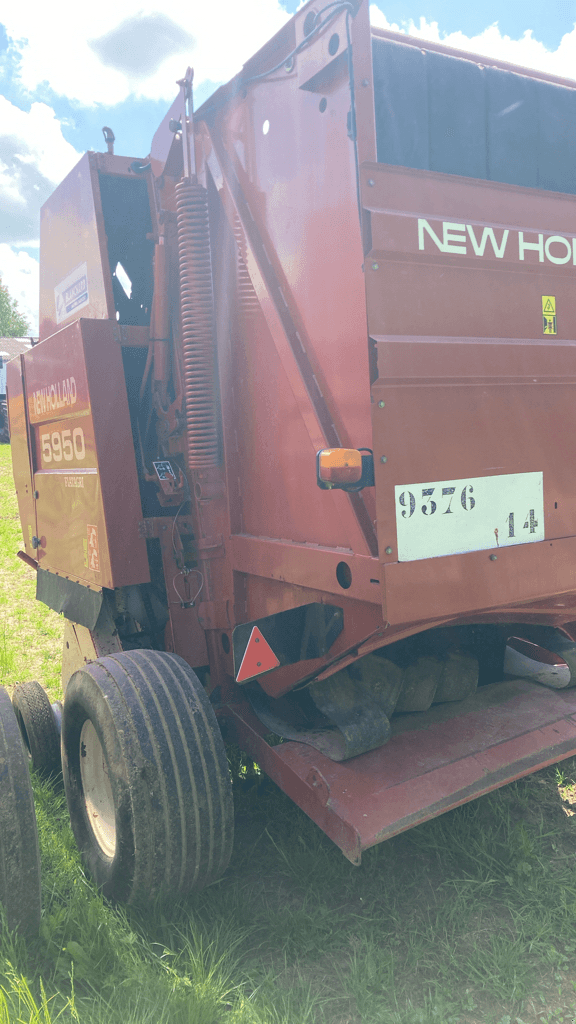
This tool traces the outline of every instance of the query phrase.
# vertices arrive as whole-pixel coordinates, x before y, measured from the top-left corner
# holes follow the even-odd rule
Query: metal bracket
[[[196,548],[199,559],[203,560],[221,557],[225,557],[225,549],[222,536],[219,534],[214,537],[205,538],[201,538],[196,541]]]
[[[155,538],[160,538],[160,536],[173,528],[174,519],[167,517],[151,517],[140,521],[138,524],[138,530],[139,536],[150,539]],[[192,517],[182,515],[177,518],[176,528],[179,534],[193,534]]]

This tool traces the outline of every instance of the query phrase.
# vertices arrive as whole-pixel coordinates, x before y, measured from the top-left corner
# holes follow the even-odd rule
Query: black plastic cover
[[[477,62],[373,36],[373,51],[377,153],[378,162],[576,194],[576,89],[532,78],[522,74],[483,66],[481,56]]]
[[[55,574],[49,571],[38,568],[36,586],[36,599],[42,602],[55,611],[62,614],[68,619],[91,630],[95,628],[103,603],[103,591],[96,592],[82,585]]]
[[[315,602],[249,622],[237,625],[233,632],[233,652],[236,677],[242,662],[253,628],[258,627],[282,666],[317,658],[323,656],[330,648],[343,629],[343,611],[341,607]]]

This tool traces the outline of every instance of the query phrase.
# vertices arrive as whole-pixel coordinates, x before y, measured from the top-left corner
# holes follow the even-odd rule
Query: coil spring
[[[201,185],[183,179],[176,187],[177,223],[180,281],[181,316],[184,368],[184,386],[187,422],[187,445],[188,465],[191,470],[217,465],[219,460],[219,445],[216,406],[214,312],[210,235],[207,192]]]

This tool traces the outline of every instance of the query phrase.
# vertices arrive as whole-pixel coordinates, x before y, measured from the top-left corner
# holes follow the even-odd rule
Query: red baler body
[[[191,154],[210,223],[204,252],[188,274],[181,180],[186,179],[181,124],[186,112],[180,97],[156,132],[148,160],[88,153],[42,209],[41,343],[9,366],[8,388],[15,474],[26,554],[38,563],[45,594],[64,587],[60,606],[74,623],[75,585],[114,605],[117,644],[126,621],[203,672],[228,735],[237,740],[356,863],[367,846],[523,774],[576,752],[576,692],[547,690],[536,683],[492,681],[467,700],[396,718],[390,743],[340,763],[294,739],[274,747],[245,697],[241,664],[251,642],[274,620],[278,636],[293,628],[287,615],[301,608],[334,608],[342,624],[315,646],[298,633],[299,653],[270,639],[268,670],[247,676],[267,698],[282,698],[400,640],[442,627],[552,626],[576,640],[576,289],[576,197],[566,192],[438,169],[381,162],[372,58],[379,44],[415,51],[413,40],[369,30],[367,2],[336,9],[326,28],[304,45],[309,4],[194,116]],[[315,454],[328,446],[371,450],[375,484],[352,493],[318,487]],[[129,594],[155,585],[166,612],[138,620]],[[575,85],[500,66],[499,73],[569,93]],[[192,411],[201,389],[194,374],[202,359],[211,405],[207,413]],[[476,59],[416,41],[430,53],[477,67]],[[214,312],[189,328],[199,301]],[[119,263],[131,280],[131,293],[120,285]],[[87,629],[98,637],[98,606]]]

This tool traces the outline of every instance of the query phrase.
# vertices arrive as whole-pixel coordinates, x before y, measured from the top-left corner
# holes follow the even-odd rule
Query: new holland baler
[[[576,751],[576,191],[576,84],[370,27],[366,0],[317,4],[312,0],[225,86],[194,112],[190,69],[145,158],[115,156],[113,133],[105,128],[107,153],[87,153],[42,208],[40,343],[7,367],[14,472],[27,561],[37,572],[37,598],[64,615],[62,757],[72,824],[88,868],[109,895],[128,900],[197,888],[225,870],[234,831],[224,743],[237,743],[358,865],[364,848]]]

